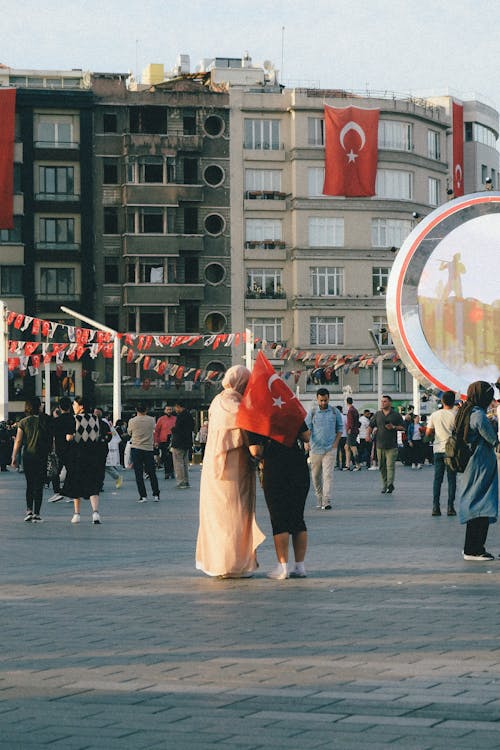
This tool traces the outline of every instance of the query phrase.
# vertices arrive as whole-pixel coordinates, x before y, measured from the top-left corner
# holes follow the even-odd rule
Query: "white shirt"
[[[369,426],[370,421],[366,416],[362,415],[361,415],[359,419],[360,423],[359,434],[359,438],[362,439],[366,439],[367,435],[367,431]]]
[[[432,413],[426,427],[434,429],[434,434],[433,453],[445,453],[445,442],[451,434],[454,425],[456,414],[456,409],[443,409],[445,408]]]

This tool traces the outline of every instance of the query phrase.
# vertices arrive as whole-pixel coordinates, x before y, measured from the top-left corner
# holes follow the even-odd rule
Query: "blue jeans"
[[[131,448],[131,459],[133,464],[138,492],[141,498],[147,497],[147,493],[144,481],[144,472],[148,475],[150,480],[153,496],[159,496],[159,487],[155,468],[154,455],[153,451],[147,451],[135,448]]]
[[[456,491],[456,473],[450,470],[446,465],[444,459],[445,457],[445,453],[438,452],[434,454],[434,471],[433,494],[433,507],[438,508],[440,507],[440,497],[441,489],[446,469],[448,489],[448,508],[452,509],[454,506]]]

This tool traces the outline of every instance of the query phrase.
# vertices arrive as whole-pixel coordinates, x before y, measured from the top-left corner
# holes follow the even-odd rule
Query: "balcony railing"
[[[256,289],[251,289],[247,288],[245,295],[246,299],[286,299],[286,293],[280,289],[280,291],[268,292]]]
[[[48,201],[59,201],[63,202],[65,201],[72,202],[79,201],[80,197],[80,194],[60,193],[35,193],[35,200]]]
[[[35,141],[34,144],[35,148],[66,149],[79,149],[80,145],[78,142],[52,141]]]
[[[80,244],[71,242],[37,242],[35,245],[36,250],[72,250],[72,251],[80,249]]]
[[[280,248],[282,249],[286,248],[286,243],[280,240],[265,239],[267,240],[257,240],[245,241],[245,248],[274,249]]]
[[[286,200],[286,193],[270,190],[271,191],[263,190],[246,190],[245,193],[245,199],[266,200]]]

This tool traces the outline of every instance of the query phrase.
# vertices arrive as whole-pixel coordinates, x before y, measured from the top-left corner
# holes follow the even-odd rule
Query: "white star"
[[[352,149],[351,150],[351,151],[347,153],[348,159],[348,163],[354,163],[356,158],[358,158],[359,154],[354,153]]]
[[[278,406],[276,407],[281,408],[286,402],[281,399],[281,397],[277,397],[279,398],[273,398],[273,406]]]

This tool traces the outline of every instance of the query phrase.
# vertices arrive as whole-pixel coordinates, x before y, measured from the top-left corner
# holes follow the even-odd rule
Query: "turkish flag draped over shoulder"
[[[14,229],[13,210],[13,182],[15,114],[16,89],[0,89],[0,229]]]
[[[375,195],[375,188],[378,154],[378,133],[379,109],[364,109],[352,106],[341,108],[325,106],[324,110],[325,126],[325,177],[323,194],[327,195],[353,197],[366,197]]]
[[[464,195],[464,128],[463,105],[453,101],[452,108],[453,150],[453,189],[454,197],[459,197]]]
[[[263,353],[259,351],[238,411],[236,423],[238,427],[270,438],[288,447],[292,446],[306,415],[306,411],[291,390],[275,371],[273,367]]]

